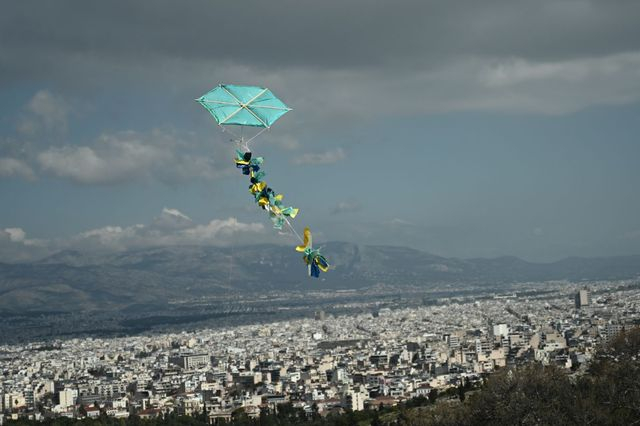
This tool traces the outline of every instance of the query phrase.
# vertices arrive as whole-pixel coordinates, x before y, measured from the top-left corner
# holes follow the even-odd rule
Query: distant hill
[[[334,269],[320,280],[308,279],[300,254],[285,246],[263,245],[229,248],[189,246],[153,248],[114,253],[85,253],[74,251],[63,251],[37,262],[17,264],[0,264],[0,311],[42,310],[113,309],[138,304],[163,304],[174,298],[218,295],[222,293],[313,288],[358,288],[381,284],[402,284],[428,287],[438,283],[484,283],[491,284],[519,281],[622,279],[640,276],[640,255],[603,258],[568,258],[554,263],[531,263],[511,256],[491,259],[465,259],[447,258],[404,247],[354,245],[350,243],[333,242],[325,244],[323,251],[329,258]]]

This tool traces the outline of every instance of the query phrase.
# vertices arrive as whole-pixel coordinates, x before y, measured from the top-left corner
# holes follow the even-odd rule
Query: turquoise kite
[[[288,106],[275,96],[269,89],[255,86],[244,86],[221,84],[196,100],[206,109],[207,109],[224,131],[229,129],[221,126],[245,126],[263,129],[246,141],[242,135],[238,136],[231,131],[230,132],[245,150],[249,151],[248,144],[259,135],[270,128],[279,118],[291,110]]]
[[[261,87],[221,84],[196,100],[212,115],[221,129],[233,135],[237,148],[234,162],[237,168],[241,170],[243,175],[249,176],[250,180],[249,190],[258,206],[267,211],[275,229],[280,230],[286,225],[300,241],[302,245],[296,247],[297,251],[305,253],[303,259],[308,267],[309,276],[318,277],[320,271],[327,272],[330,265],[317,249],[313,250],[311,233],[308,227],[304,229],[304,239],[297,233],[290,220],[297,216],[299,209],[282,205],[283,195],[275,192],[264,180],[265,172],[260,169],[264,161],[262,157],[253,157],[248,144],[262,133],[270,128],[278,119],[292,109],[274,95],[269,89]],[[243,132],[244,126],[259,129],[252,137],[245,139]],[[239,126],[240,135],[230,129],[230,126]]]

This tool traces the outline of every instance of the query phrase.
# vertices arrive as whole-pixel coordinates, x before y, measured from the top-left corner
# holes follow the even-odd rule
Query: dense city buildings
[[[626,328],[640,324],[640,282],[589,282],[589,292],[581,285],[562,282],[530,284],[537,292],[496,294],[474,299],[449,297],[418,306],[370,309],[369,304],[362,312],[337,315],[327,310],[312,312],[307,318],[170,333],[158,333],[116,338],[78,338],[0,346],[0,399],[2,418],[95,417],[102,415],[123,418],[133,415],[149,418],[173,412],[183,415],[205,414],[212,424],[218,419],[229,419],[234,411],[241,408],[249,417],[259,416],[260,410],[288,402],[312,415],[390,405],[479,380],[498,369],[525,363],[555,364],[574,374],[581,374],[598,346]]]

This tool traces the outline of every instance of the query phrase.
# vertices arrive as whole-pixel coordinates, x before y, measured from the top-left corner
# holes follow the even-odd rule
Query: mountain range
[[[553,263],[533,263],[514,257],[463,259],[442,257],[406,247],[356,245],[351,243],[331,242],[322,247],[332,265],[332,270],[317,280],[308,278],[300,254],[287,247],[275,245],[261,245],[237,247],[176,246],[141,249],[112,253],[89,253],[73,251],[63,251],[36,262],[13,264],[0,263],[0,312],[53,310],[57,311],[118,309],[141,304],[162,304],[178,299],[217,296],[226,294],[260,292],[276,290],[327,289],[354,289],[382,284],[421,286],[427,288],[444,283],[477,284],[492,284],[533,281],[626,279],[640,277],[640,255],[599,258],[567,258]]]

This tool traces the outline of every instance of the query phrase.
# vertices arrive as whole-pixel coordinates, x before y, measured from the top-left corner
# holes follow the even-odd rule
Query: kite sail
[[[308,276],[319,277],[320,271],[325,272],[330,268],[325,257],[321,255],[319,249],[313,249],[311,232],[307,226],[304,230],[304,239],[300,236],[290,221],[297,216],[300,209],[283,205],[283,195],[276,192],[264,182],[265,172],[261,170],[265,159],[261,157],[254,157],[248,144],[265,131],[269,130],[274,123],[291,109],[268,89],[262,87],[221,84],[195,100],[210,113],[223,131],[231,134],[237,146],[234,162],[237,168],[241,170],[242,174],[249,177],[249,191],[257,205],[268,213],[275,229],[282,230],[285,225],[300,241],[302,245],[296,247],[297,251],[304,253],[303,259],[308,268]],[[244,127],[255,128],[252,136],[245,138]],[[237,126],[241,129],[239,135],[232,130],[232,126]]]

